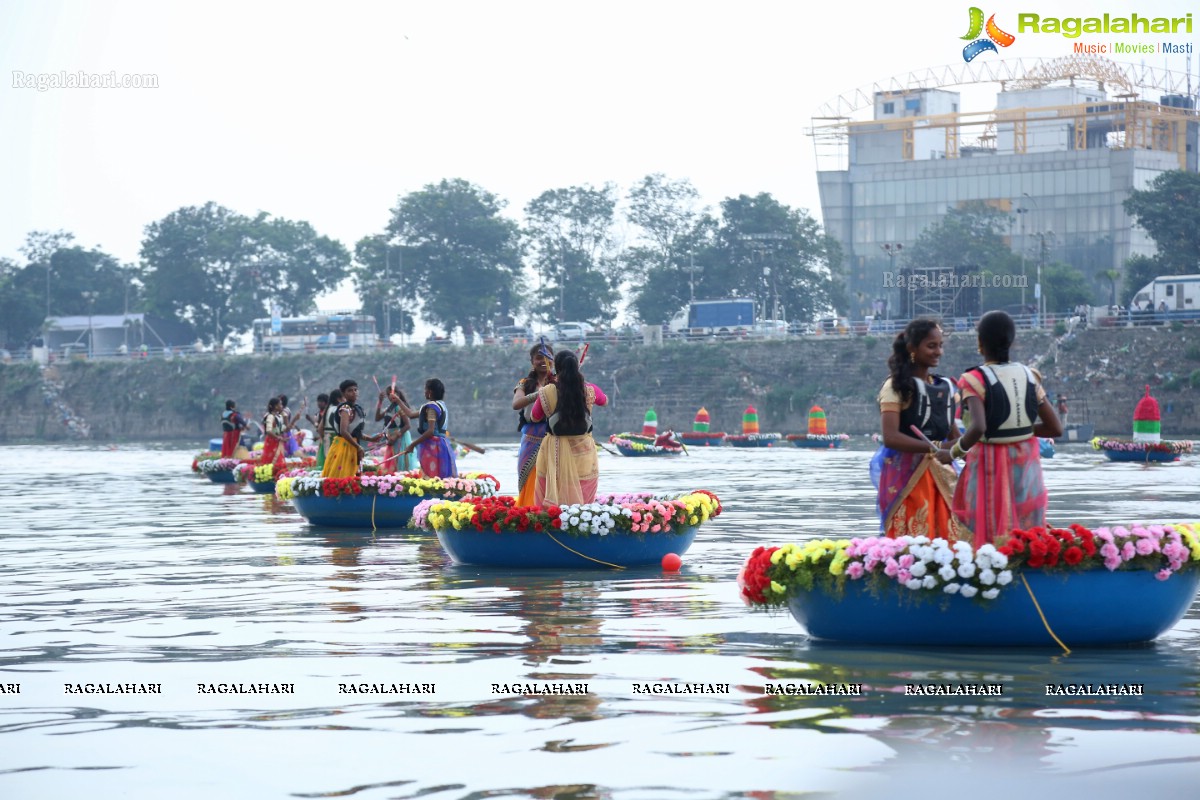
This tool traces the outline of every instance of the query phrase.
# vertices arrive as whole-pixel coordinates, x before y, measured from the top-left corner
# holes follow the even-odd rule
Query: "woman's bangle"
[[[960,442],[956,441],[950,451],[952,458],[960,459],[965,457],[966,451],[962,447]]]

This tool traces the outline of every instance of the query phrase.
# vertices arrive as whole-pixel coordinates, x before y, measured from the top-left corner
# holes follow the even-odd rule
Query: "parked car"
[[[496,338],[501,345],[531,345],[536,339],[536,337],[531,329],[526,326],[503,326],[496,329]]]
[[[555,325],[554,330],[554,337],[557,342],[576,342],[584,340],[595,331],[594,327],[586,322],[563,322]]]
[[[763,319],[756,322],[753,329],[753,335],[758,338],[778,338],[786,336],[788,331],[788,325],[786,321],[782,320]]]

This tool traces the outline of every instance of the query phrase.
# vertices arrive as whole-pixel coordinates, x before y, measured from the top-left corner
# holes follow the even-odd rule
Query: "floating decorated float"
[[[1193,441],[1162,441],[1161,436],[1161,417],[1158,402],[1151,396],[1148,384],[1143,397],[1136,404],[1133,419],[1133,440],[1093,438],[1091,442],[1094,449],[1103,451],[1110,461],[1131,462],[1170,462],[1179,460],[1181,455],[1193,453]]]
[[[676,496],[668,496],[645,493],[598,496],[592,504],[517,507],[513,497],[472,498],[460,500],[431,499],[420,504],[413,515],[411,527],[436,532],[440,544],[457,564],[514,568],[618,568],[662,565],[664,556],[685,554],[701,525],[721,514],[722,507],[715,494],[700,490]]]
[[[684,448],[674,437],[673,431],[658,436],[656,411],[652,408],[646,412],[642,433],[622,433],[610,435],[609,440],[617,449],[621,455],[633,457],[662,456],[675,456],[684,453]]]
[[[191,468],[192,472],[201,475],[203,474],[200,468],[200,463],[204,461],[215,460],[221,458],[219,450],[215,451],[209,450],[198,453],[194,456],[192,461]]]
[[[215,483],[235,483],[237,479],[233,471],[243,462],[239,459],[218,457],[199,460],[196,464],[198,471]]]
[[[757,447],[770,447],[780,441],[783,437],[778,433],[760,434],[757,411],[755,407],[749,405],[743,414],[742,433],[737,435],[731,434],[726,436],[725,441],[731,446],[744,448]]]
[[[820,406],[813,406],[810,410],[807,424],[808,430],[807,434],[791,434],[786,437],[787,441],[792,442],[796,447],[820,449],[833,449],[840,448],[849,438],[848,434],[828,434],[826,414]]]
[[[397,528],[407,526],[417,505],[424,500],[431,498],[458,500],[468,497],[482,498],[494,496],[499,488],[499,480],[485,473],[468,473],[452,478],[427,478],[417,471],[376,475],[366,474],[348,478],[328,478],[313,474],[280,477],[276,482],[275,493],[278,498],[291,501],[299,513],[312,525],[353,528]]]
[[[999,548],[987,543],[976,549],[966,542],[903,536],[813,540],[803,544],[756,548],[737,577],[743,600],[755,607],[787,607],[809,634],[820,639],[879,645],[998,646],[1103,646],[1151,641],[1172,626],[1184,615],[1200,588],[1200,523],[1118,527],[1014,530]]]
[[[694,446],[719,446],[726,437],[726,432],[710,432],[710,416],[706,409],[702,407],[697,413],[694,419],[692,431],[679,434],[684,444]]]

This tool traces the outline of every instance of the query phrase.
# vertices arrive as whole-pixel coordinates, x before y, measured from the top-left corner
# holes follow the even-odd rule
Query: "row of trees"
[[[79,246],[68,233],[31,233],[21,251],[26,263],[0,258],[0,317],[5,341],[20,348],[38,333],[46,316],[146,310],[184,323],[202,340],[220,343],[277,307],[285,316],[311,312],[317,296],[352,277],[364,311],[387,323],[390,332],[411,331],[415,315],[446,331],[485,332],[508,319],[525,317],[610,323],[624,304],[635,319],[652,324],[667,322],[693,298],[750,297],[797,320],[847,306],[840,279],[841,253],[806,211],[790,208],[766,193],[726,198],[715,212],[701,206],[698,191],[688,182],[653,173],[622,194],[613,184],[546,190],[523,207],[523,225],[504,215],[505,201],[462,179],[444,180],[401,197],[383,231],[360,239],[352,253],[308,224],[261,213],[251,218],[213,203],[180,209],[146,227],[138,265],[124,264],[98,249]],[[1155,258],[1134,257],[1125,266],[1123,295],[1130,295],[1155,276],[1200,271],[1200,175],[1169,171],[1127,200],[1124,207],[1159,245]],[[904,253],[909,264],[953,267],[968,263],[994,275],[1017,273],[1021,260],[1004,237],[1010,225],[1007,215],[984,204],[953,208]],[[1050,309],[1091,301],[1094,289],[1077,269],[1054,262],[1043,265],[1042,282]],[[996,289],[987,300],[994,307],[1020,303],[1021,289]],[[1108,283],[1115,302],[1120,272],[1111,268],[1097,274]]]

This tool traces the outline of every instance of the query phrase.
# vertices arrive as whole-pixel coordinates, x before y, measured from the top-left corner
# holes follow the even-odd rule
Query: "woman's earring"
[[[915,356],[915,352],[910,352],[910,362],[915,364],[916,362]]]

